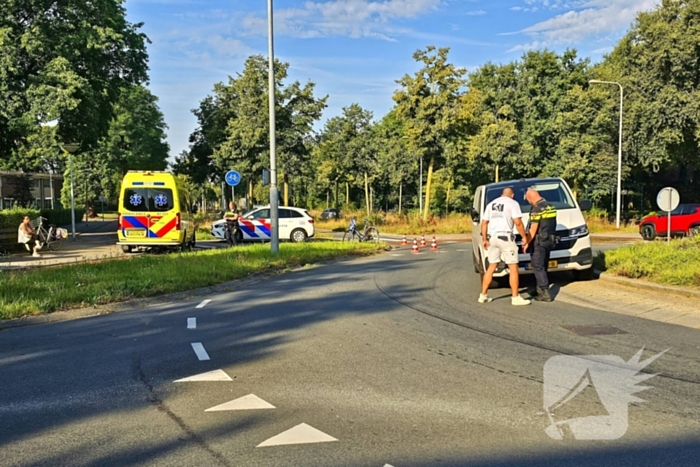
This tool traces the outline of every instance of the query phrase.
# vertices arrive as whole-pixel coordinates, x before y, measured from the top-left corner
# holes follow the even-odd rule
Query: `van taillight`
[[[176,224],[175,228],[176,230],[180,230],[181,228],[181,213],[177,213],[176,218]]]
[[[122,228],[121,217],[122,217],[120,212],[118,212],[118,226],[120,230]]]

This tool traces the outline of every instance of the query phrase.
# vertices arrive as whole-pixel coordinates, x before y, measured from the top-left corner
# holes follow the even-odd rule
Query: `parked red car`
[[[700,204],[681,204],[676,209],[671,212],[671,235],[676,237],[683,236],[693,236],[700,235]],[[658,237],[666,237],[668,229],[668,217],[666,212],[647,216],[642,219],[639,225],[639,231],[644,240],[650,241]]]

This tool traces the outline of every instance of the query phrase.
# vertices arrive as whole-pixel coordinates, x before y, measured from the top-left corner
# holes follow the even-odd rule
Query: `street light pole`
[[[63,145],[62,148],[68,155],[69,159],[70,183],[71,207],[71,231],[72,241],[76,241],[75,211],[74,181],[73,173],[74,173],[72,161],[72,155],[79,147],[76,145],[72,145]]]
[[[276,131],[275,100],[274,52],[274,37],[273,14],[273,0],[268,0],[268,28],[269,62],[268,70],[269,78],[269,108],[270,130],[270,203],[271,237],[271,252],[278,255],[279,249],[279,230],[278,207],[277,168],[276,167],[276,140],[275,135]]]
[[[619,133],[618,163],[617,192],[616,224],[616,228],[620,229],[621,205],[621,189],[622,155],[622,146],[623,124],[623,100],[624,96],[623,87],[619,82],[594,80],[590,80],[589,84],[611,84],[619,86],[620,90],[620,110]]]

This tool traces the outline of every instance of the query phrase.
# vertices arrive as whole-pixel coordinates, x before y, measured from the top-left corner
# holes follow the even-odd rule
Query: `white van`
[[[479,186],[476,190],[471,216],[473,221],[472,234],[473,255],[475,272],[479,273],[482,278],[488,266],[487,254],[484,250],[480,224],[486,205],[501,195],[504,188],[511,187],[515,193],[515,199],[520,205],[523,212],[523,222],[527,228],[529,219],[530,205],[525,199],[525,194],[528,188],[535,188],[557,211],[557,226],[556,235],[559,241],[550,253],[549,272],[571,271],[577,280],[590,280],[593,276],[593,259],[590,235],[582,212],[591,209],[591,201],[585,200],[578,204],[565,181],[559,178],[539,178],[502,182]],[[519,260],[519,274],[533,274],[529,254],[523,254],[520,249]],[[507,277],[508,269],[504,263],[500,263],[494,276],[495,282],[500,283],[499,278]],[[520,247],[522,239],[515,231],[516,241]]]

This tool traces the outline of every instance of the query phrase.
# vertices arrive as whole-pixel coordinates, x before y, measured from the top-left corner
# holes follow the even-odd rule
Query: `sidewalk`
[[[87,223],[83,222],[76,222],[76,238],[74,242],[70,233],[71,226],[64,226],[69,232],[68,238],[64,240],[59,251],[42,250],[40,258],[34,258],[26,252],[20,253],[7,257],[0,258],[0,270],[11,270],[60,265],[67,264],[121,257],[126,256],[116,244],[117,221],[92,220]]]

